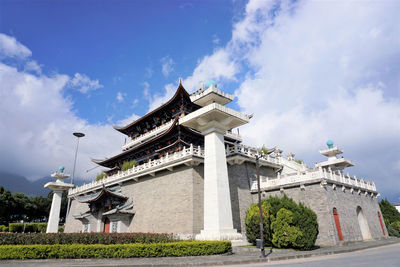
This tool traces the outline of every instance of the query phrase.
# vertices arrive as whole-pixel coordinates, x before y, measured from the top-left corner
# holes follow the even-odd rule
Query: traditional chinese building
[[[319,152],[328,157],[327,161],[319,163],[312,168],[295,161],[292,153],[285,158],[277,147],[263,154],[257,149],[243,145],[241,135],[234,133],[236,128],[250,121],[251,117],[224,106],[235,98],[219,90],[213,81],[190,95],[180,83],[174,96],[165,104],[127,125],[113,128],[130,138],[122,147],[122,153],[107,159],[93,161],[107,169],[105,178],[70,190],[68,196],[72,201],[70,212],[67,217],[65,232],[149,232],[172,233],[185,237],[207,240],[243,240],[245,229],[244,220],[247,208],[257,199],[256,158],[259,158],[262,197],[286,194],[295,200],[303,202],[317,213],[319,226],[318,245],[330,245],[345,241],[376,239],[387,237],[386,229],[382,219],[377,199],[378,194],[375,184],[344,174],[344,169],[354,165],[351,161],[337,156],[343,152],[328,141],[328,149]],[[134,161],[134,167],[123,171],[124,163]]]

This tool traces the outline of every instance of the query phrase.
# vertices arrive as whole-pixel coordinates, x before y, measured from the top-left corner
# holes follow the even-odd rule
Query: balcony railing
[[[127,150],[132,147],[139,144],[143,143],[145,141],[150,138],[153,138],[170,128],[174,120],[171,120],[166,123],[151,130],[137,137],[132,139],[126,143],[122,146],[122,150]]]

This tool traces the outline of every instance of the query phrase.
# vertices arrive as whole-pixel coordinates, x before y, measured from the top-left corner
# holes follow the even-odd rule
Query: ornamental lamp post
[[[260,221],[260,240],[257,245],[259,245],[256,247],[260,248],[261,252],[261,258],[266,258],[264,246],[263,224],[263,215],[261,199],[260,184],[259,165],[259,157],[260,156],[256,155],[256,168],[257,182],[258,202]]]
[[[74,160],[73,171],[71,180],[71,184],[75,183],[74,182],[74,178],[76,163],[78,150],[79,144],[79,140],[80,138],[85,136],[85,134],[80,132],[74,132],[73,134],[76,138],[77,136],[77,143],[76,147]],[[71,203],[70,197],[68,200],[66,216],[65,217],[65,222],[67,218],[67,217],[69,213],[70,207],[70,201]]]

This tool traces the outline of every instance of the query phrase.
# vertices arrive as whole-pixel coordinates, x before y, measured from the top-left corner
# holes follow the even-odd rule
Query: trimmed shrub
[[[63,233],[64,231],[64,225],[59,225],[58,227],[58,231],[59,233]]]
[[[141,233],[46,233],[0,233],[0,245],[20,245],[43,244],[53,245],[54,244],[118,244],[141,243],[166,243],[179,241],[174,238],[172,234]]]
[[[134,167],[135,166],[137,166],[137,162],[134,160],[130,161],[125,161],[122,166],[121,170],[124,171],[125,171]]]
[[[246,236],[249,243],[256,245],[256,239],[260,237],[260,222],[259,209],[258,205],[253,203],[247,211],[245,219],[246,232]],[[271,219],[270,215],[271,211],[271,207],[269,203],[265,201],[262,202],[263,218],[263,232],[265,243],[268,244],[271,239],[271,235],[270,226]]]
[[[24,223],[10,223],[9,226],[9,232],[18,233],[23,233],[21,232],[30,233],[46,233],[47,223],[25,223],[25,225],[24,227]]]
[[[275,220],[271,224],[271,230],[273,233],[272,240],[272,244],[278,248],[291,247],[291,246],[296,247],[301,247],[301,244],[298,243],[299,238],[303,236],[302,232],[295,226],[293,224],[293,214],[291,211],[284,208],[281,208],[278,212]]]
[[[291,217],[284,212],[288,216],[292,219],[284,219],[287,221],[293,220],[288,225],[296,227],[302,234],[296,234],[296,242],[286,246],[287,247],[292,247],[297,249],[308,250],[314,246],[318,233],[318,227],[317,216],[311,209],[306,207],[301,203],[297,204],[294,200],[285,196],[281,198],[274,196],[272,196],[263,201],[264,222],[265,221],[269,223],[264,224],[264,234],[266,243],[273,243],[274,230],[278,228],[271,229],[272,223],[276,220],[278,212],[283,208],[291,212]],[[248,237],[248,241],[254,244],[256,238],[259,238],[259,227],[255,224],[259,225],[259,220],[254,218],[255,214],[251,209],[255,209],[258,216],[258,208],[254,208],[253,204],[248,211],[246,217],[246,236]],[[283,244],[278,237],[277,233],[276,240],[276,244]],[[282,220],[284,216],[279,219]]]
[[[22,223],[10,223],[9,226],[9,232],[18,233],[19,233],[23,232],[24,226],[24,224]]]
[[[0,225],[0,232],[8,232],[9,228],[8,227],[4,225]]]
[[[140,257],[162,257],[173,256],[177,257],[184,256],[195,256],[221,254],[230,252],[232,248],[230,241],[181,241],[183,242],[145,244],[105,245],[101,244],[91,245],[74,244],[70,245],[6,245],[0,246],[0,259],[39,259],[62,258],[117,258]]]
[[[47,227],[47,223],[37,223],[37,232],[42,233],[46,233]]]

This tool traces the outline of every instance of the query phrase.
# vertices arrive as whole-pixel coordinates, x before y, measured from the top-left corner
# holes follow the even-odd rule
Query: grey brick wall
[[[377,239],[384,238],[380,225],[378,217],[378,211],[380,211],[377,199],[363,194],[359,195],[355,192],[351,193],[349,188],[343,192],[340,187],[333,188],[331,183],[325,187],[321,187],[319,183],[306,185],[303,191],[299,186],[284,189],[283,192],[278,189],[269,191],[264,193],[264,199],[272,195],[282,196],[285,194],[297,202],[301,202],[313,210],[317,215],[319,227],[319,233],[317,238],[316,245],[322,246],[337,245],[339,241],[333,215],[333,208],[337,208],[343,236],[345,242],[359,241],[363,240],[356,212],[358,205],[362,208],[368,223],[372,238]],[[256,201],[256,194],[253,194],[253,200]]]
[[[154,177],[150,176],[142,177],[137,181],[131,180],[123,183],[121,187],[123,193],[133,200],[135,213],[131,220],[123,223],[127,226],[120,229],[132,232],[152,232],[196,235],[203,229],[204,181],[204,164],[193,167],[183,165],[175,167],[172,172],[167,170],[158,172]],[[368,224],[372,238],[377,239],[384,237],[380,226],[378,215],[379,207],[377,199],[370,196],[359,195],[355,190],[352,194],[349,187],[343,192],[340,186],[333,188],[332,183],[323,188],[318,181],[312,184],[308,184],[302,189],[299,184],[291,187],[286,187],[282,192],[278,187],[263,193],[263,199],[273,195],[281,196],[285,194],[297,202],[301,202],[316,212],[319,226],[319,234],[317,240],[317,245],[334,245],[339,242],[332,211],[335,206],[339,214],[344,241],[354,241],[363,240],[356,212],[358,206],[362,208]],[[234,228],[245,236],[245,216],[250,204],[258,201],[257,194],[250,192],[251,183],[256,180],[256,171],[254,163],[246,162],[239,165],[228,165],[228,170],[232,207],[233,222]],[[87,204],[72,201],[71,211],[68,217],[65,232],[80,232],[82,228],[82,222],[71,217],[89,209]],[[274,171],[270,168],[260,167],[260,179],[272,179],[276,178]],[[98,222],[96,217],[92,216],[88,218],[91,224],[91,231],[103,230],[103,222],[97,227]]]

